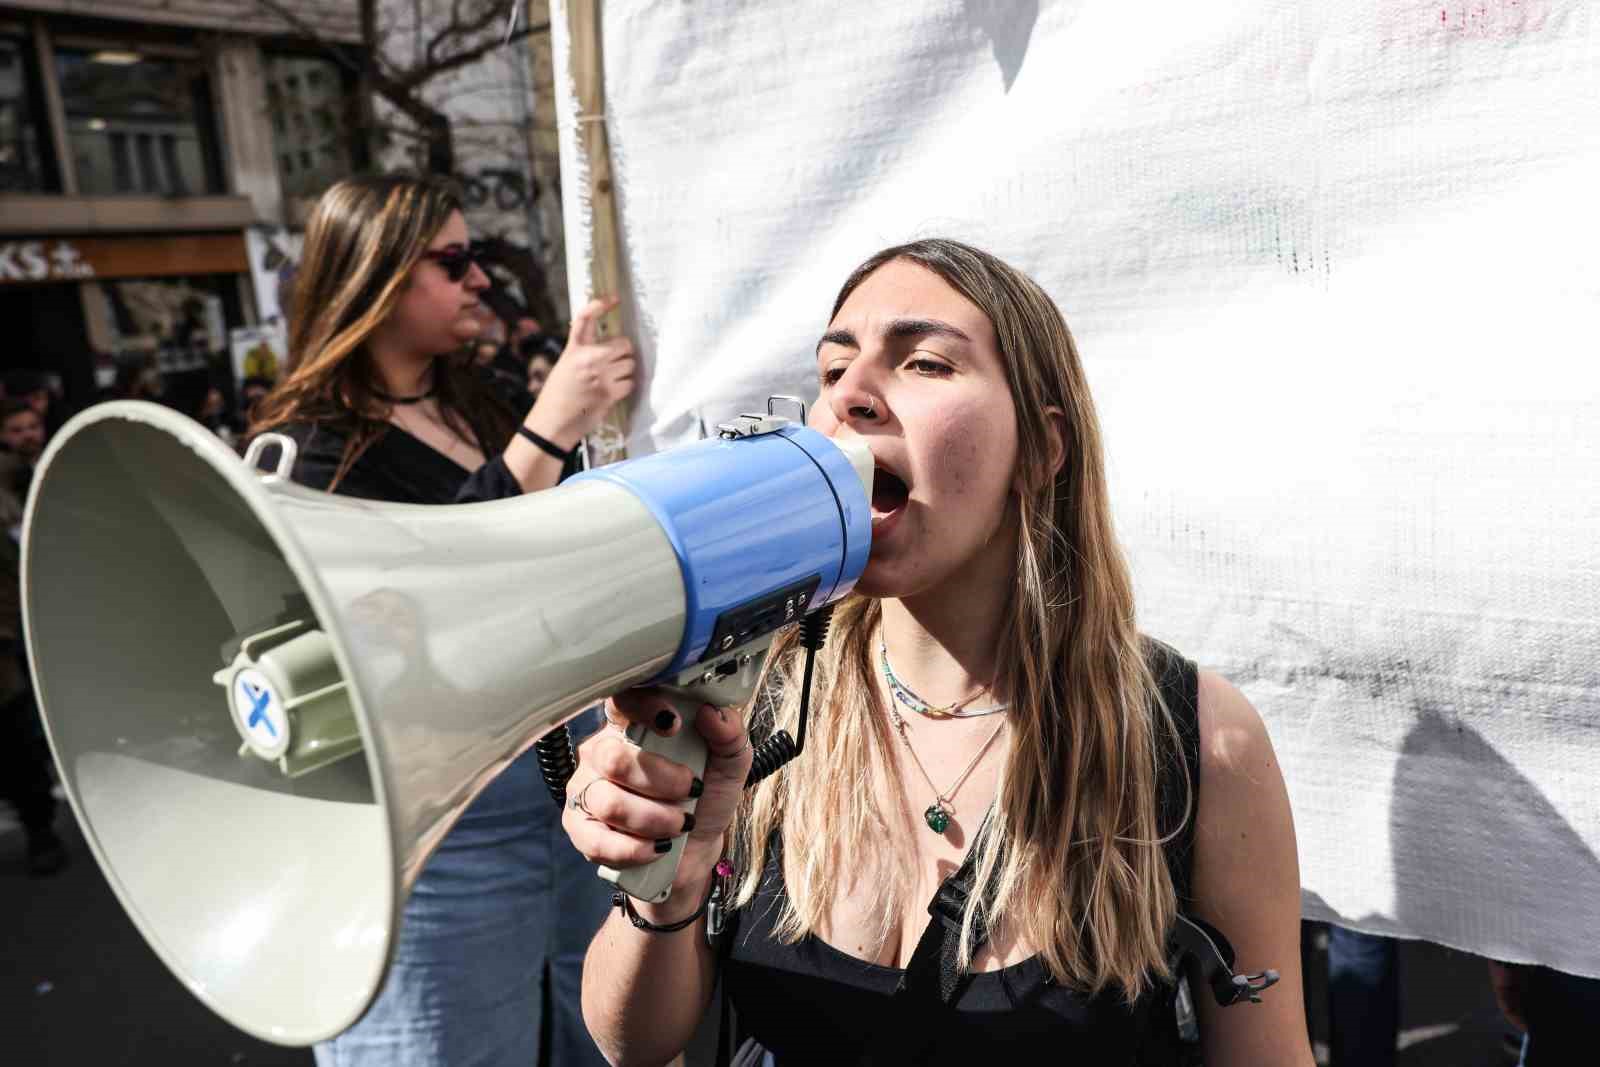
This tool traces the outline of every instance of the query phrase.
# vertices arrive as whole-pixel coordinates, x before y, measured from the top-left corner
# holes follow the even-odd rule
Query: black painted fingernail
[[[697,799],[702,795],[704,788],[703,779],[696,777],[692,780],[689,792],[690,799]]]
[[[677,717],[673,711],[664,709],[658,713],[655,719],[655,724],[657,729],[664,732],[671,730],[677,721]]]
[[[691,812],[685,812],[681,833],[687,833],[693,831],[695,824],[695,815]]]
[[[670,839],[658,840],[654,842],[654,849],[656,853],[663,854],[670,851],[672,844]]]

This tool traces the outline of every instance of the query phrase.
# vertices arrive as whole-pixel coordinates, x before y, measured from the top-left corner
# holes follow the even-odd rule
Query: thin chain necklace
[[[953,797],[1006,725],[1006,721],[1002,719],[962,772],[946,790],[940,791],[915,751],[907,732],[907,722],[891,704],[889,709],[892,721],[915,765],[935,795],[935,802],[927,808],[923,814],[924,820],[933,832],[942,835],[947,828],[954,813]]]
[[[892,669],[888,656],[886,643],[880,638],[880,662],[885,679],[894,698],[915,713],[933,719],[955,719],[980,717],[1004,711],[1010,706],[1006,702],[979,708],[967,708],[985,690],[981,688],[969,696],[946,705],[936,706],[929,704],[896,677]]]

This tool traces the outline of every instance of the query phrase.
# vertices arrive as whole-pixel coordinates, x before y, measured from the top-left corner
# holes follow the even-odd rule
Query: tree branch
[[[384,50],[379,47],[380,39],[383,35],[379,17],[378,0],[358,0],[358,12],[363,51],[370,69],[387,77],[394,77],[397,73],[395,64],[389,60]]]
[[[432,62],[427,66],[411,71],[398,79],[399,84],[414,88],[441,74],[469,64],[506,44],[550,30],[550,23],[527,26],[513,33],[510,37],[502,39],[497,35],[479,44]]]
[[[513,5],[505,0],[487,0],[480,6],[476,15],[464,15],[464,0],[451,0],[450,20],[430,39],[425,51],[427,63],[430,67],[439,62],[439,52],[447,42],[473,38],[487,31],[491,32],[502,24]]]

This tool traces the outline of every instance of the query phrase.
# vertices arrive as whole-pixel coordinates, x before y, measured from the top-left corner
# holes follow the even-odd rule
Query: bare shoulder
[[[1269,861],[1277,868],[1286,860],[1291,871],[1295,866],[1295,845],[1286,787],[1273,745],[1259,713],[1238,688],[1214,672],[1200,672],[1198,718],[1200,750],[1199,802],[1196,820],[1198,890],[1204,891],[1207,882],[1218,891],[1233,892],[1237,878],[1248,881],[1261,874],[1260,862]]]
[[[1202,781],[1228,785],[1229,780],[1241,776],[1248,780],[1259,780],[1263,774],[1276,779],[1281,776],[1271,742],[1260,714],[1238,688],[1221,676],[1211,671],[1200,671],[1198,711]]]
[[[1283,975],[1280,985],[1266,992],[1261,1005],[1221,1009],[1199,997],[1206,1063],[1226,1066],[1271,1063],[1309,1067],[1312,1063],[1300,993],[1299,952],[1300,889],[1294,825],[1283,775],[1261,715],[1237,688],[1215,673],[1202,671],[1199,680],[1200,781],[1193,882],[1194,911],[1224,933],[1237,952],[1236,970],[1246,973],[1273,968]]]

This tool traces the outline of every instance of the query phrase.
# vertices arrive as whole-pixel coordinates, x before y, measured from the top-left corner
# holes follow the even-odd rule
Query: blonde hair
[[[993,819],[975,843],[977,886],[993,886],[992,895],[974,893],[963,921],[960,961],[970,966],[974,924],[1004,921],[1062,983],[1096,993],[1114,984],[1131,1000],[1168,971],[1164,944],[1177,907],[1159,826],[1158,777],[1162,731],[1179,754],[1177,726],[1160,699],[1135,621],[1131,579],[1113,531],[1098,423],[1071,334],[1055,304],[1035,282],[984,252],[949,240],[927,240],[883,250],[854,271],[838,295],[834,315],[864,278],[891,260],[907,260],[934,272],[986,313],[994,326],[1017,414],[1019,483],[1017,559],[998,651],[997,689],[1009,699],[1009,741]],[[879,774],[901,788],[886,711],[880,700],[871,641],[882,612],[877,601],[854,596],[838,606],[829,641],[817,656],[817,694],[805,754],[747,795],[734,830],[733,855],[743,873],[738,900],[748,903],[756,892],[775,830],[781,833],[788,897],[775,927],[781,940],[792,943],[817,930],[833,901],[851,889],[854,857],[883,853],[885,842],[903,843],[906,834],[873,805],[860,803]],[[773,651],[769,691],[782,695],[755,708],[753,729],[797,728],[799,647],[790,633]],[[876,917],[882,944],[916,881],[908,848],[896,843],[900,855]],[[1048,407],[1065,412],[1065,465],[1052,478]]]
[[[319,200],[308,223],[301,261],[290,297],[287,374],[258,405],[251,434],[299,420],[339,423],[348,433],[348,442],[330,489],[337,485],[361,454],[387,430],[387,405],[374,394],[372,371],[365,354],[365,342],[393,311],[415,267],[432,241],[462,204],[452,185],[433,177],[390,174],[345,179],[330,187]],[[481,383],[468,360],[436,359],[434,383],[442,414],[463,434],[476,438],[484,452],[499,451],[514,430],[514,418]]]

